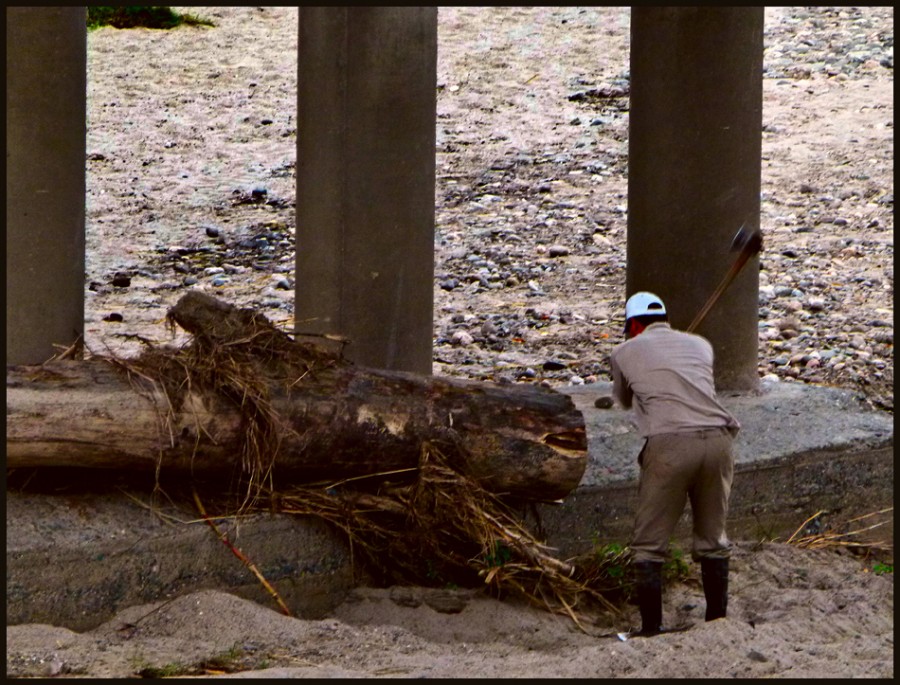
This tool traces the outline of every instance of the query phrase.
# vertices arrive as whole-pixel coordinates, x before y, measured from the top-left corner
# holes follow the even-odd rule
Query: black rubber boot
[[[639,635],[649,636],[659,634],[662,630],[661,626],[662,612],[662,562],[643,561],[635,563],[637,601],[641,616],[642,626]]]
[[[726,616],[727,606],[729,559],[703,558],[701,562],[702,583],[706,600],[706,610],[705,621],[711,621]]]

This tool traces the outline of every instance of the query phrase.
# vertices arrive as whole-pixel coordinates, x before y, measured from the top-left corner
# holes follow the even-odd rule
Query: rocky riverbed
[[[626,261],[629,62],[629,10],[609,7],[497,8],[452,7],[440,9],[437,102],[434,373],[495,381],[544,382],[552,386],[608,379],[608,353],[620,340]],[[295,113],[297,20],[291,8],[191,8],[218,26],[162,31],[101,29],[89,35],[87,345],[96,352],[136,353],[143,339],[169,341],[163,314],[187,288],[201,288],[239,305],[255,307],[287,326],[293,325]],[[893,11],[892,7],[766,9],[761,223],[766,245],[761,258],[759,313],[759,374],[783,380],[852,388],[866,404],[893,411]]]
[[[607,376],[607,353],[620,340],[626,263],[628,82],[627,10],[560,8],[545,15],[542,23],[526,21],[530,10],[510,8],[489,12],[456,7],[447,13],[438,110],[438,228],[436,360],[439,371],[477,377],[550,378],[552,382],[580,383]],[[761,259],[759,373],[787,380],[853,387],[875,405],[892,409],[893,277],[892,28],[892,9],[769,8],[766,15],[761,226],[767,243]],[[463,39],[463,26],[480,26],[475,46]],[[603,49],[585,49],[582,36],[593,36]]]

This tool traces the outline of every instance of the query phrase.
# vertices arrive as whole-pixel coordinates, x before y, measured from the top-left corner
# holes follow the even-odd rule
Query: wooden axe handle
[[[699,326],[715,303],[716,303],[730,283],[734,280],[746,263],[755,252],[750,250],[742,250],[738,257],[727,274],[687,328],[686,332],[692,332]]]

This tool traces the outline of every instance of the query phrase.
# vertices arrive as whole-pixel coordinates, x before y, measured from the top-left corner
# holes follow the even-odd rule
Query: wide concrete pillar
[[[86,78],[86,7],[7,7],[6,11],[7,29],[6,87],[7,91],[6,241],[7,253],[7,363],[41,363],[59,351],[53,345],[71,345],[83,332],[84,301]]]
[[[432,373],[437,11],[435,7],[356,7],[299,8],[297,191],[296,329],[298,333],[337,334],[351,339],[344,353],[356,363],[376,368]]]
[[[655,292],[665,300],[673,327],[686,328],[727,272],[736,257],[729,252],[732,238],[744,222],[749,229],[759,227],[761,166],[763,7],[633,7],[631,18],[631,72],[626,293],[644,290]],[[757,388],[758,322],[758,258],[753,258],[696,331],[711,340],[716,355],[715,376],[718,389],[743,391]]]

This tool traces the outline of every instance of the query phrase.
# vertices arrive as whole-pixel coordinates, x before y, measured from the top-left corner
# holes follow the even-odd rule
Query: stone
[[[453,333],[451,337],[451,343],[455,345],[464,347],[471,345],[474,341],[474,337],[466,331],[461,330]]]
[[[111,281],[112,285],[119,288],[125,288],[130,287],[131,283],[131,277],[125,273],[119,272],[114,275]]]

